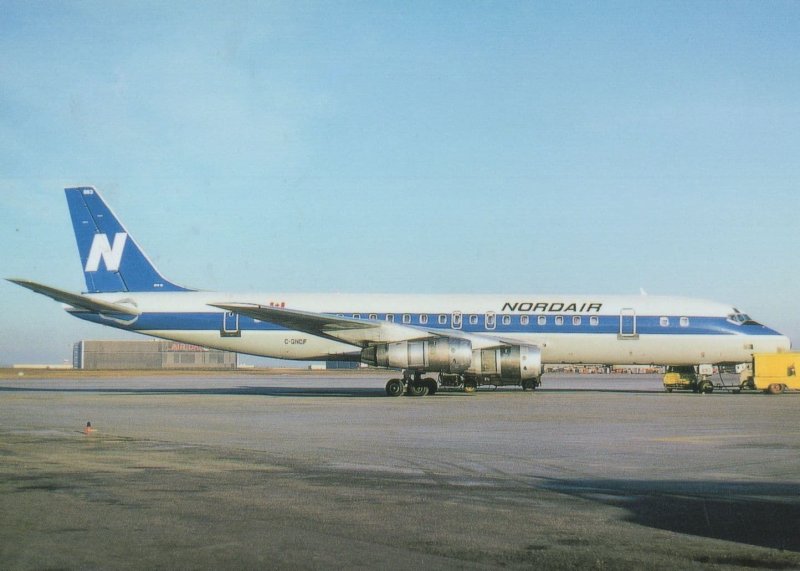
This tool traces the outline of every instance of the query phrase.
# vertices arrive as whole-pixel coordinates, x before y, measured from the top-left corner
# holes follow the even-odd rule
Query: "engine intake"
[[[382,367],[458,374],[465,371],[469,368],[473,358],[472,346],[470,340],[455,338],[432,338],[418,341],[405,341],[373,345],[362,350],[361,355],[361,361],[370,365]]]

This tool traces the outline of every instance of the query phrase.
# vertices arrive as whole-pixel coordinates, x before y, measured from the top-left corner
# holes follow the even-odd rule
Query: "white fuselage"
[[[469,336],[475,349],[500,341],[539,346],[543,363],[661,364],[677,365],[749,362],[753,353],[789,350],[790,339],[762,325],[736,318],[741,314],[730,305],[689,298],[658,296],[468,295],[314,294],[270,293],[266,294],[231,294],[208,292],[136,293],[92,294],[94,299],[135,307],[142,315],[133,319],[116,319],[94,313],[74,312],[78,317],[152,336],[253,355],[302,360],[357,358],[361,346],[342,339],[314,335],[219,310],[209,304],[249,303],[373,321],[390,321],[420,330],[420,338],[433,334],[453,337]],[[393,342],[391,329],[382,341]]]

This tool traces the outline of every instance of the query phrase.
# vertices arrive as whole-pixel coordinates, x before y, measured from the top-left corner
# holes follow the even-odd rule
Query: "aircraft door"
[[[620,321],[619,338],[633,339],[638,338],[636,320],[636,314],[634,308],[623,308],[620,312]]]
[[[461,329],[462,325],[462,315],[460,311],[456,311],[452,313],[451,320],[451,327],[454,329]]]
[[[237,337],[241,336],[239,325],[239,314],[235,313],[236,312],[225,311],[223,315],[223,320],[222,327],[220,332],[222,337]]]

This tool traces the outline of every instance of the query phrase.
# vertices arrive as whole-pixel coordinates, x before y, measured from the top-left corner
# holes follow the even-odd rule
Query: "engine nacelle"
[[[455,338],[432,338],[430,339],[379,344],[365,348],[361,353],[361,361],[369,365],[400,369],[408,369],[432,372],[453,373],[458,374],[467,370],[470,366],[473,356],[472,346],[470,340]]]
[[[467,373],[471,375],[498,378],[504,381],[510,381],[519,382],[538,378],[541,374],[542,367],[541,360],[541,351],[537,346],[523,345],[515,345],[488,349],[473,350],[472,364]]]

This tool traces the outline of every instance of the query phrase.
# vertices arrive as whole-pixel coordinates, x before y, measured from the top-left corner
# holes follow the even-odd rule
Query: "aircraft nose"
[[[769,352],[787,352],[791,350],[792,344],[791,340],[788,336],[775,332],[775,336],[770,344],[775,348]]]

